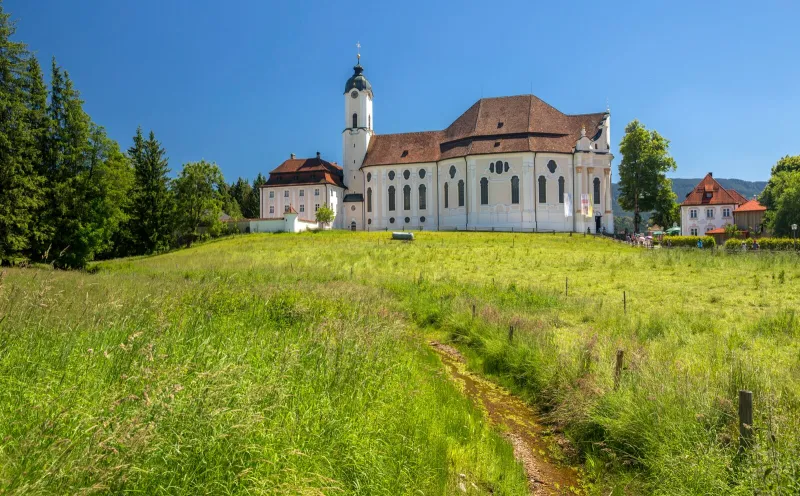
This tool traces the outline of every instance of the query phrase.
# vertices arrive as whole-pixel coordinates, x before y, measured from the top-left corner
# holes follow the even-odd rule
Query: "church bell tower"
[[[370,83],[363,74],[364,69],[360,64],[360,53],[358,53],[358,62],[354,69],[354,73],[346,82],[344,94],[345,124],[343,134],[343,170],[344,182],[348,189],[348,193],[364,194],[363,178],[360,169],[367,151],[370,139],[373,134],[373,95]]]

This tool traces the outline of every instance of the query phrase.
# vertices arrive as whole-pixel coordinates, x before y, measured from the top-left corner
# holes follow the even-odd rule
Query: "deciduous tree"
[[[222,204],[219,187],[224,181],[221,171],[216,164],[201,161],[185,164],[179,176],[174,181],[173,185],[176,197],[177,215],[176,213],[177,226],[186,244],[190,245],[199,235],[198,228],[202,225],[208,228],[211,233],[219,228],[219,220]]]
[[[638,233],[641,222],[641,212],[654,210],[659,203],[659,199],[666,204],[667,195],[664,189],[671,189],[666,177],[667,172],[676,170],[677,166],[673,158],[669,156],[669,141],[664,138],[656,131],[649,131],[637,120],[633,120],[626,128],[625,134],[620,145],[622,160],[619,166],[619,203],[623,209],[634,212],[634,227]]]

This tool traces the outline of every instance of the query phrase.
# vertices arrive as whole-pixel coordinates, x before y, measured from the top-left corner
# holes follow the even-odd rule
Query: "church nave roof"
[[[533,95],[521,95],[508,97],[484,98],[475,103],[444,130],[413,133],[374,135],[370,142],[363,166],[427,162],[476,154],[485,154],[534,151],[539,152],[572,153],[584,129],[597,139],[596,133],[607,113],[572,115],[565,114]]]

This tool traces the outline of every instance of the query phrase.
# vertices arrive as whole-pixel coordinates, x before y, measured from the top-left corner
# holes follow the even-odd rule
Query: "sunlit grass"
[[[582,235],[447,233],[417,233],[414,243],[390,242],[388,233],[321,233],[239,236],[156,257],[106,262],[95,275],[41,271],[10,271],[0,290],[2,345],[0,359],[0,436],[14,440],[0,451],[0,484],[13,491],[68,492],[92,487],[157,492],[407,493],[441,494],[455,491],[455,474],[467,473],[482,492],[524,493],[524,480],[507,444],[488,431],[481,418],[449,384],[416,327],[462,346],[473,368],[496,378],[542,409],[575,442],[590,479],[628,493],[727,494],[798,490],[800,336],[800,257],[790,253],[728,253],[683,249],[646,251]],[[757,447],[744,456],[737,455],[736,391],[741,388],[754,390]],[[616,350],[624,349],[626,367],[615,391],[613,373]],[[514,341],[508,342],[508,326],[515,325]]]

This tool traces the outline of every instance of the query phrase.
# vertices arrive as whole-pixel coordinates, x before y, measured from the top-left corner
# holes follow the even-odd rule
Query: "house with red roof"
[[[724,232],[725,226],[735,223],[734,216],[735,210],[749,201],[734,189],[726,189],[717,181],[713,178],[713,174],[709,172],[694,189],[687,194],[685,199],[681,204],[681,227],[682,235],[700,235],[713,234],[717,230]]]

